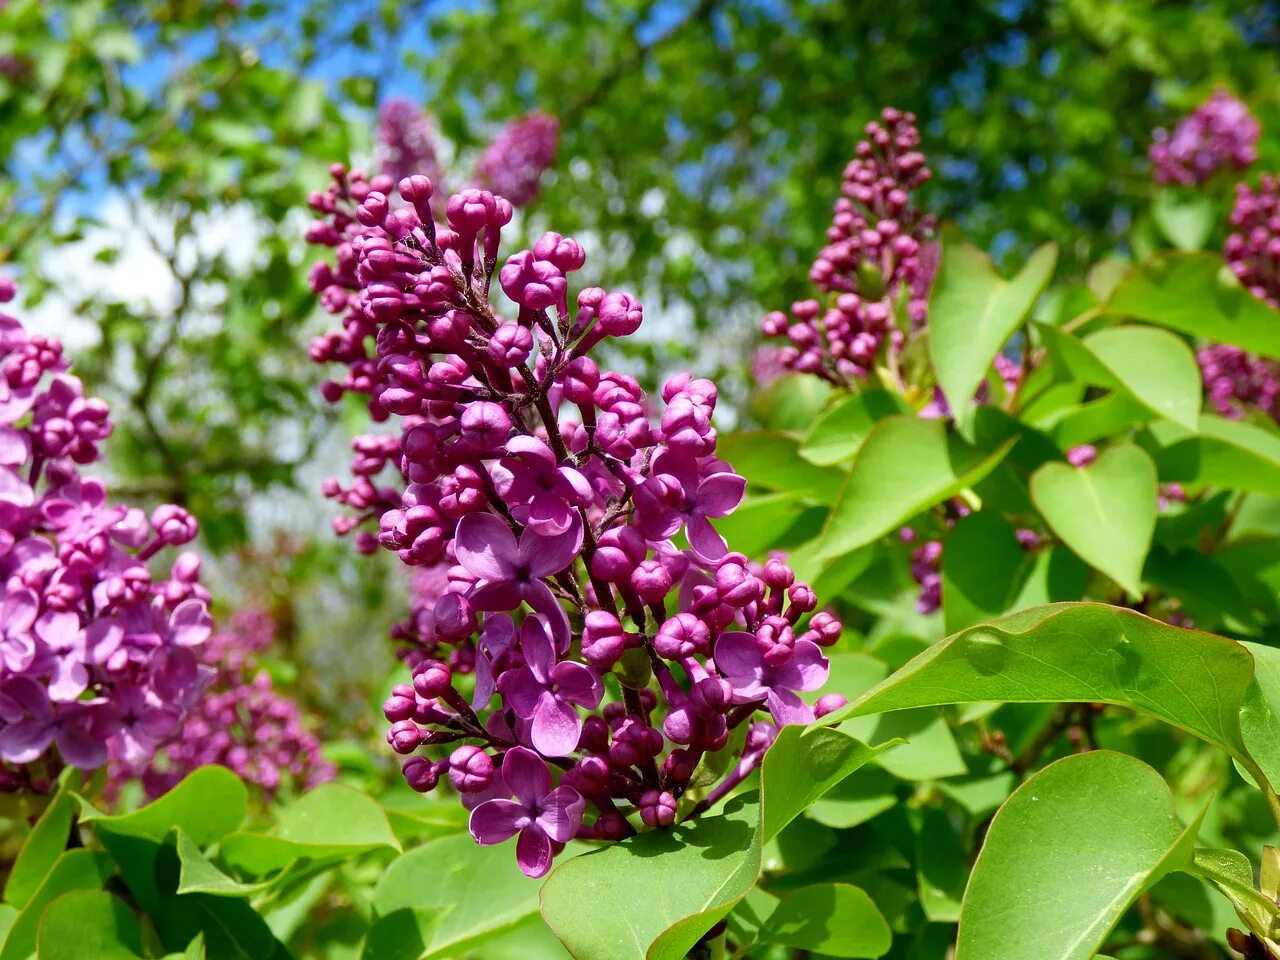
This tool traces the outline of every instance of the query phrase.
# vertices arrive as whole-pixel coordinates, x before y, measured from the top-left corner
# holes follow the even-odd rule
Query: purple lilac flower
[[[166,579],[155,579],[149,562],[162,548],[187,544],[198,532],[193,518],[178,506],[165,505],[148,517],[139,509],[109,503],[103,482],[80,474],[81,467],[101,459],[100,446],[113,430],[106,403],[85,396],[81,382],[71,375],[59,341],[27,331],[15,318],[0,313],[0,579],[5,585],[0,609],[0,760],[6,789],[39,789],[64,764],[88,769],[104,764],[110,751],[140,762],[176,733],[179,723],[200,697],[212,672],[198,663],[196,652],[211,633],[206,591],[198,584],[199,559],[192,553],[178,555]],[[13,298],[12,283],[0,282],[0,303]]]
[[[1066,459],[1073,467],[1084,468],[1089,466],[1097,459],[1098,451],[1092,444],[1080,444],[1070,448],[1066,452]]]
[[[885,348],[900,349],[904,339],[894,320],[895,308],[904,307],[914,328],[922,327],[927,317],[927,297],[938,262],[938,250],[932,241],[933,219],[920,213],[912,204],[912,193],[930,179],[914,115],[886,107],[879,122],[871,122],[844,172],[842,188],[827,235],[828,245],[819,254],[810,271],[810,278],[829,302],[812,299],[794,302],[788,314],[775,310],[764,317],[760,326],[767,337],[785,337],[791,341],[782,358],[788,369],[816,375],[844,387],[868,375]]]
[[[1178,123],[1172,133],[1162,129],[1156,130],[1148,154],[1158,183],[1190,185],[1202,184],[1220,170],[1242,170],[1258,160],[1257,143],[1261,135],[1261,127],[1243,102],[1223,90],[1218,90],[1206,101]]]
[[[408,98],[393,97],[386,100],[379,109],[375,135],[378,146],[378,159],[381,171],[395,181],[420,173],[439,183],[443,172],[437,156],[436,137],[431,120],[425,111]]]
[[[347,374],[323,388],[331,402],[350,390],[368,396],[370,417],[400,431],[357,438],[353,486],[327,482],[326,493],[352,511],[335,525],[364,551],[383,547],[425,575],[432,608],[419,596],[412,619],[396,627],[412,675],[384,703],[389,745],[404,757],[403,774],[412,788],[426,793],[445,779],[460,793],[478,843],[497,843],[518,834],[517,859],[527,874],[541,875],[567,839],[615,840],[695,815],[732,789],[759,763],[774,726],[753,722],[762,710],[778,723],[811,721],[818,715],[797,696],[822,684],[828,667],[820,649],[838,641],[842,628],[779,557],[757,566],[731,550],[714,525],[741,503],[746,482],[716,455],[715,384],[683,372],[665,382],[653,407],[634,378],[599,368],[590,352],[602,339],[632,335],[643,321],[643,306],[630,294],[588,286],[571,297],[570,277],[587,259],[577,241],[552,232],[500,263],[501,229],[512,216],[512,203],[485,190],[467,189],[447,199],[444,223],[436,221],[429,178],[414,176],[393,184],[336,166],[329,191],[309,198],[320,219],[307,235],[337,255],[312,269],[311,283],[328,309],[343,316],[341,329],[313,343],[313,359],[344,364]],[[685,797],[704,756],[728,749],[736,728],[756,730],[725,781],[708,795]],[[489,298],[495,277],[515,309],[500,314]],[[456,686],[463,673],[475,676],[470,700]]]
[[[236,612],[227,628],[213,635],[200,653],[206,667],[216,672],[205,695],[185,717],[172,717],[170,734],[177,734],[154,755],[131,755],[113,748],[108,793],[115,795],[126,780],[139,778],[149,798],[160,797],[201,765],[224,765],[246,782],[258,785],[268,798],[285,789],[306,790],[333,779],[337,770],[322,757],[318,737],[304,726],[298,704],[274,691],[270,675],[258,667],[256,656],[274,641],[275,623],[267,612],[252,607]]]
[[[476,162],[475,175],[480,185],[505,198],[515,207],[525,206],[536,198],[543,173],[554,161],[558,144],[559,122],[553,115],[534,112],[505,125],[486,148]]]
[[[1253,355],[1239,348],[1224,344],[1205,346],[1196,353],[1206,393],[1214,408],[1222,415],[1231,419],[1241,419],[1249,410],[1256,409],[1274,419],[1280,419],[1280,363],[1270,359]]]
[[[1256,297],[1274,307],[1280,307],[1280,176],[1262,175],[1258,189],[1254,190],[1246,184],[1237,184],[1236,199],[1230,218],[1231,231],[1225,242],[1224,253],[1228,266],[1246,288]]]

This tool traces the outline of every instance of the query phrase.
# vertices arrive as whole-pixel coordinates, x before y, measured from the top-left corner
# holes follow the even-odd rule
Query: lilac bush
[[[275,638],[275,623],[267,612],[251,607],[236,611],[225,627],[212,635],[201,651],[201,659],[214,673],[207,691],[187,714],[176,737],[143,763],[123,756],[113,757],[110,786],[116,791],[124,780],[138,778],[149,798],[161,796],[202,765],[225,766],[246,782],[257,786],[268,799],[285,790],[307,790],[333,779],[337,770],[322,757],[320,739],[305,726],[297,703],[275,691],[269,674],[259,666],[257,657]]]
[[[629,293],[584,287],[570,309],[569,275],[583,267],[587,254],[576,241],[551,232],[499,265],[500,235],[513,204],[485,190],[467,189],[447,199],[445,224],[431,216],[432,183],[422,175],[401,180],[395,205],[392,183],[336,166],[329,191],[311,195],[311,207],[325,217],[309,229],[310,239],[334,249],[337,264],[319,263],[310,276],[323,304],[343,325],[312,344],[313,359],[346,364],[347,374],[322,388],[332,402],[349,392],[364,394],[374,421],[399,418],[400,434],[357,437],[351,488],[331,480],[325,492],[352,510],[337,523],[365,551],[381,545],[424,574],[420,589],[436,598],[395,631],[407,647],[413,682],[397,686],[384,708],[407,783],[425,793],[446,779],[472,813],[472,835],[482,845],[518,835],[517,860],[527,874],[540,877],[569,838],[615,840],[634,833],[628,812],[650,827],[664,827],[708,808],[756,767],[775,725],[815,720],[815,710],[799,696],[824,684],[828,664],[820,649],[838,640],[842,626],[779,558],[758,567],[730,549],[713,524],[741,502],[746,481],[716,456],[715,384],[683,372],[665,382],[656,405],[629,376],[599,368],[590,351],[606,339],[630,336],[643,322],[643,306]],[[710,779],[703,757],[730,748],[742,756],[701,801],[681,798]],[[495,275],[510,307],[493,303]],[[388,466],[399,475],[395,486],[377,477]]]
[[[764,317],[760,326],[766,336],[790,339],[780,358],[788,369],[817,375],[842,387],[867,377],[884,352],[900,350],[904,340],[903,327],[916,330],[926,322],[928,292],[936,266],[936,251],[930,244],[935,221],[915,207],[912,194],[931,178],[913,114],[886,107],[879,122],[870,122],[842,176],[841,196],[835,203],[832,222],[827,232],[827,244],[815,259],[808,275],[828,302],[812,298],[793,303],[789,315],[775,310]]]
[[[0,790],[42,789],[62,765],[93,769],[105,763],[109,753],[141,763],[177,731],[213,673],[196,656],[211,631],[207,594],[198,581],[200,561],[192,552],[177,555],[163,579],[154,577],[149,563],[164,547],[185,545],[197,535],[196,521],[178,505],[159,506],[151,513],[108,501],[105,483],[80,471],[101,458],[101,445],[113,429],[107,404],[86,396],[57,340],[27,331],[17,319],[0,313],[0,577],[4,584],[0,633]],[[13,299],[14,286],[0,283],[0,303]]]
[[[379,109],[375,131],[378,159],[381,171],[395,181],[414,174],[423,174],[437,181],[443,173],[438,157],[435,131],[430,118],[424,110],[408,98],[393,97],[386,100]]]
[[[1202,184],[1221,170],[1240,171],[1258,160],[1257,143],[1261,135],[1261,128],[1244,103],[1225,91],[1219,90],[1179,122],[1171,133],[1162,129],[1156,130],[1148,153],[1156,182],[1190,186]]]

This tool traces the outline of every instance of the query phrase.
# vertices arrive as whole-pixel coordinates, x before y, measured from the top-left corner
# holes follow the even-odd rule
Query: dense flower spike
[[[256,656],[274,640],[275,624],[267,612],[251,608],[236,612],[227,627],[212,636],[201,651],[201,660],[216,673],[207,693],[188,714],[176,739],[144,763],[114,755],[110,774],[113,793],[126,779],[139,778],[148,796],[154,798],[164,794],[197,768],[207,765],[225,766],[247,783],[256,784],[269,798],[287,787],[304,791],[334,778],[337,770],[322,757],[319,739],[304,726],[297,704],[274,691],[269,673],[258,668]]]
[[[506,199],[515,207],[524,206],[536,198],[543,173],[554,162],[558,143],[559,121],[552,115],[535,112],[513,121],[503,127],[479,157],[475,166],[475,177],[481,185]]]
[[[436,137],[431,120],[424,110],[407,98],[393,97],[385,101],[379,110],[375,134],[378,145],[378,158],[382,172],[396,182],[413,175],[424,175],[439,183],[442,173],[437,154]]]
[[[759,567],[731,549],[714,525],[742,501],[746,482],[716,456],[715,384],[681,373],[662,385],[657,419],[635,379],[599,368],[589,353],[604,338],[630,336],[644,319],[641,304],[627,293],[587,287],[571,297],[569,275],[583,267],[586,253],[574,240],[551,232],[499,264],[499,237],[513,204],[485,190],[463,190],[445,203],[447,225],[434,222],[427,177],[405,178],[397,206],[390,183],[337,167],[331,189],[310,199],[324,218],[308,231],[314,241],[335,248],[337,265],[318,264],[310,277],[326,308],[344,316],[342,328],[312,345],[314,359],[346,363],[348,375],[324,388],[331,401],[350,391],[366,394],[373,419],[399,418],[400,435],[358,438],[352,487],[329,481],[326,492],[355,512],[338,523],[339,532],[357,532],[360,549],[383,547],[417,570],[415,614],[394,630],[412,674],[384,704],[390,747],[403,756],[406,782],[424,792],[447,780],[472,812],[471,831],[478,843],[496,843],[517,835],[517,859],[527,874],[541,876],[564,843],[573,838],[615,840],[644,827],[662,828],[707,808],[757,766],[776,724],[814,721],[816,711],[800,695],[821,688],[828,670],[821,648],[837,641],[842,628],[780,558]],[[729,747],[736,728],[753,731],[727,779],[705,796],[685,796],[708,772],[702,758]],[[501,315],[490,300],[495,276],[513,306]],[[382,484],[376,477],[387,467],[398,468],[400,484]]]
[[[0,581],[3,585],[0,625],[0,790],[41,789],[61,764],[90,769],[104,764],[110,751],[133,762],[148,759],[159,745],[174,735],[207,684],[211,671],[200,664],[196,652],[211,632],[206,593],[198,582],[200,560],[192,553],[179,554],[165,579],[156,579],[148,562],[164,547],[185,545],[196,536],[196,522],[178,506],[162,506],[148,517],[139,509],[109,503],[102,481],[80,474],[80,467],[101,459],[100,446],[113,430],[106,403],[86,396],[56,340],[27,331],[15,318],[0,313]],[[13,298],[13,285],[0,281],[0,303]]]
[[[1194,185],[1202,184],[1221,170],[1242,170],[1258,160],[1257,143],[1261,135],[1261,128],[1244,103],[1225,91],[1220,90],[1178,123],[1172,134],[1162,129],[1156,131],[1148,153],[1156,182],[1169,184]]]
[[[914,208],[911,194],[930,179],[913,114],[886,107],[879,122],[871,122],[843,174],[842,195],[835,204],[832,223],[827,232],[828,245],[818,254],[809,276],[827,300],[809,299],[793,303],[789,314],[774,310],[760,324],[765,335],[790,339],[780,359],[791,370],[818,375],[842,386],[867,376],[886,350],[895,351],[902,346],[905,328],[919,328],[926,321],[928,292],[937,266],[936,248],[930,243],[934,221]]]
[[[1239,280],[1253,295],[1274,307],[1280,308],[1280,176],[1262,175],[1257,191],[1242,183],[1237,185],[1236,200],[1230,218],[1231,232],[1225,241],[1224,254],[1229,267]]]
[[[1266,358],[1254,356],[1237,347],[1223,344],[1205,346],[1196,352],[1207,397],[1218,412],[1231,419],[1241,419],[1250,409],[1256,409],[1276,420],[1280,420],[1280,363]]]

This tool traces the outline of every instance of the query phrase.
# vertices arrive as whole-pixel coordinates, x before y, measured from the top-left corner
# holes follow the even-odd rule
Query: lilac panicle
[[[101,459],[101,446],[113,430],[107,404],[85,395],[57,340],[27,331],[17,319],[0,313],[0,581],[5,585],[0,610],[0,790],[42,789],[61,765],[96,768],[112,753],[140,762],[175,734],[211,675],[196,654],[211,632],[207,593],[198,582],[200,559],[193,553],[178,554],[164,578],[155,576],[150,561],[164,548],[189,543],[198,532],[194,519],[177,505],[159,506],[149,517],[140,509],[110,503],[103,482],[81,474],[81,468]],[[13,298],[13,284],[0,280],[0,303]]]
[[[416,174],[424,175],[439,183],[443,171],[439,163],[435,132],[430,118],[424,110],[409,99],[402,97],[393,97],[386,100],[379,109],[375,134],[378,147],[377,154],[381,171],[395,182]]]
[[[209,765],[225,766],[246,782],[258,786],[268,798],[286,789],[305,791],[333,779],[337,770],[321,756],[321,745],[316,735],[305,727],[298,705],[275,691],[268,673],[258,667],[256,656],[274,640],[275,623],[267,612],[247,607],[235,613],[225,629],[214,634],[201,650],[201,660],[215,673],[206,693],[186,716],[176,737],[152,757],[132,762],[121,756],[112,756],[109,791],[116,793],[125,780],[137,778],[150,798],[161,796],[199,767]]]
[[[342,326],[312,343],[313,359],[346,367],[322,392],[333,402],[349,391],[366,396],[371,420],[395,424],[396,432],[357,437],[351,485],[328,481],[324,492],[349,510],[335,525],[364,551],[388,549],[415,570],[413,615],[393,630],[411,673],[384,704],[390,747],[402,756],[405,781],[424,793],[447,780],[472,812],[471,833],[480,844],[515,838],[522,870],[539,877],[569,839],[615,840],[701,812],[755,768],[776,724],[813,722],[816,710],[799,696],[824,684],[828,664],[820,649],[837,641],[843,628],[780,558],[759,566],[732,550],[714,524],[736,510],[746,482],[716,455],[716,385],[683,372],[669,379],[652,402],[632,377],[600,368],[591,352],[603,339],[630,336],[643,321],[643,306],[629,293],[586,287],[573,294],[569,277],[585,264],[585,250],[571,238],[547,232],[530,248],[500,258],[501,229],[511,218],[513,203],[486,190],[466,189],[447,199],[443,223],[433,213],[434,184],[419,175],[395,184],[338,166],[329,189],[309,199],[319,218],[307,233],[335,257],[312,268],[311,285]],[[683,799],[706,755],[727,749],[735,728],[758,730],[727,779],[701,801]]]
[[[932,177],[922,152],[914,115],[886,107],[879,120],[870,123],[843,175],[842,187],[827,234],[828,245],[817,255],[809,275],[824,298],[794,302],[789,314],[773,310],[760,323],[764,335],[790,340],[780,359],[790,370],[813,374],[845,387],[868,375],[885,349],[898,350],[904,341],[894,313],[903,309],[912,328],[923,326],[927,315],[927,296],[937,265],[937,247],[931,242],[934,220],[915,209],[912,194]]]
[[[1197,185],[1205,182],[1221,170],[1242,171],[1258,159],[1257,145],[1262,129],[1244,103],[1225,91],[1219,90],[1177,124],[1172,133],[1162,129],[1156,130],[1148,154],[1156,181],[1165,184]]]
[[[536,198],[543,173],[555,161],[559,132],[559,120],[552,115],[534,112],[506,124],[484,150],[475,165],[475,176],[480,185],[503,197],[516,207],[525,206]]]

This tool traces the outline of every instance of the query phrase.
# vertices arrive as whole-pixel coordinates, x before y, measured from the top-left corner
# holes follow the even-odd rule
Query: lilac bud
[[[493,361],[504,367],[515,367],[527,361],[533,350],[534,340],[531,332],[519,324],[508,322],[499,326],[490,338],[488,345],[488,354]]]
[[[591,610],[585,617],[581,650],[584,658],[593,666],[601,670],[606,670],[612,667],[622,655],[627,647],[627,640],[618,618],[609,612],[601,610]]]
[[[413,687],[416,693],[425,699],[433,699],[441,696],[451,689],[452,681],[452,675],[449,666],[440,660],[429,660],[421,661],[415,668],[413,674]]]
[[[198,522],[185,510],[173,504],[165,504],[156,508],[151,515],[151,524],[163,542],[170,545],[177,546],[188,543],[194,539],[198,532]]]
[[[391,695],[383,704],[383,714],[389,722],[394,723],[412,718],[417,704],[413,688],[408,685],[401,684],[393,687]]]
[[[609,293],[601,303],[598,309],[599,324],[604,333],[613,337],[624,337],[635,333],[641,325],[643,318],[643,308],[639,302],[627,293]]]
[[[668,792],[664,791],[650,790],[642,794],[639,803],[641,819],[648,827],[668,827],[675,823],[677,805],[674,797]]]
[[[682,612],[663,622],[654,639],[654,649],[661,656],[668,659],[676,660],[697,654],[705,655],[709,652],[710,642],[710,630],[704,622],[692,613]]]
[[[818,698],[814,708],[815,718],[821,718],[847,705],[848,701],[845,697],[839,694],[826,694]]]
[[[412,756],[405,760],[402,766],[402,773],[409,787],[417,792],[426,793],[434,789],[438,782],[439,775],[435,767],[428,758],[421,756]]]
[[[472,745],[464,745],[455,749],[449,758],[449,779],[452,786],[460,793],[474,793],[487,789],[492,782],[495,770],[492,759],[482,748]]]
[[[387,740],[395,752],[402,754],[410,754],[422,743],[423,737],[422,732],[412,720],[407,719],[395,722],[388,731]]]

